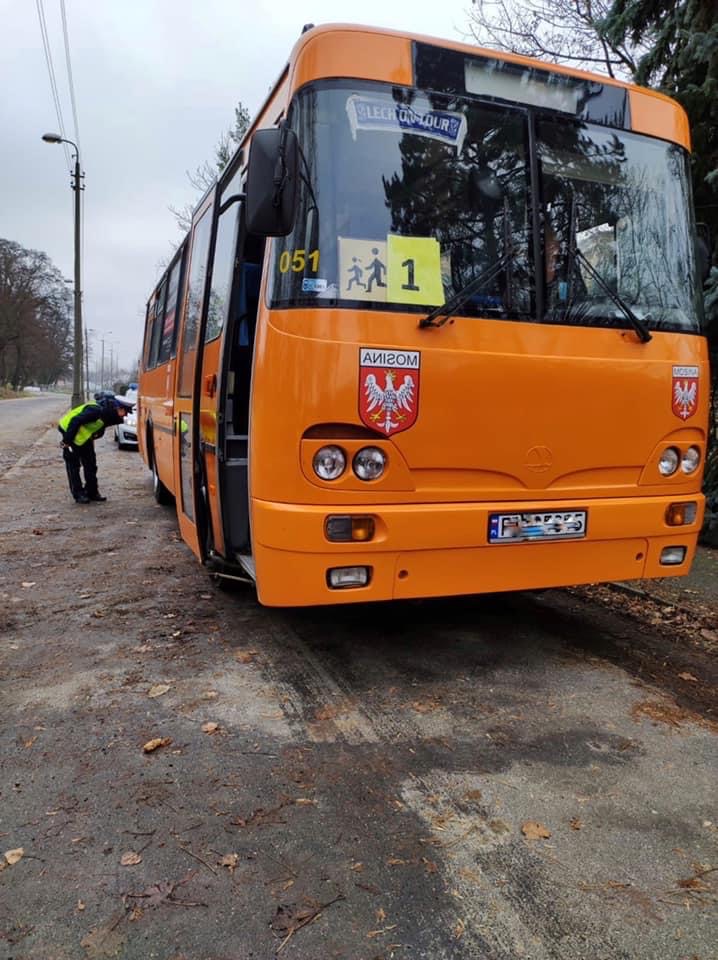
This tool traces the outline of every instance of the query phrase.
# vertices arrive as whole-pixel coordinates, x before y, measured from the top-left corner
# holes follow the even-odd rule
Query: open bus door
[[[198,533],[198,485],[200,480],[197,453],[199,448],[198,399],[197,381],[199,372],[198,364],[202,354],[200,341],[202,306],[204,302],[213,213],[213,194],[210,194],[198,211],[193,223],[189,251],[188,274],[177,358],[177,371],[174,405],[173,441],[175,445],[174,463],[178,521],[182,537],[199,559],[204,560],[204,548]]]
[[[217,566],[234,566],[249,551],[248,432],[251,369],[259,283],[264,243],[256,238],[249,244],[243,234],[244,202],[236,195],[219,208],[213,240],[210,228],[213,212],[210,199],[195,220],[191,245],[184,325],[178,354],[179,372],[175,399],[178,509],[181,534],[201,562],[211,558]],[[256,262],[246,262],[248,252]]]

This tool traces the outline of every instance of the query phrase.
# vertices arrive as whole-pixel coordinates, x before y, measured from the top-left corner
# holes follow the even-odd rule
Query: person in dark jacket
[[[58,429],[62,435],[61,444],[71,493],[77,503],[102,502],[108,498],[99,494],[94,440],[102,436],[106,427],[121,423],[134,404],[121,396],[116,396],[107,390],[95,395],[95,402],[84,403],[68,411],[58,422]],[[80,471],[84,474],[84,485]]]

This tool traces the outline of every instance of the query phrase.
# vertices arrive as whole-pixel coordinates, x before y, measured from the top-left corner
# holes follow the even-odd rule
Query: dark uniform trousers
[[[93,440],[89,439],[81,446],[63,447],[63,454],[71,493],[75,499],[84,494],[91,498],[98,494],[97,471],[96,457]],[[84,488],[80,472],[81,466],[85,481]]]

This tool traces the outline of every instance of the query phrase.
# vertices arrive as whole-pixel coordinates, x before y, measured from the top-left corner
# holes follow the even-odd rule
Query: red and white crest
[[[699,380],[699,366],[672,366],[672,412],[684,421],[695,414],[698,404]]]
[[[410,428],[417,421],[420,380],[420,352],[362,347],[359,354],[359,414],[363,423],[369,427],[383,431],[387,436]]]

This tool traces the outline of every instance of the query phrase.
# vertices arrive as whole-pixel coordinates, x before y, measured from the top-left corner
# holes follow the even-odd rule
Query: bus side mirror
[[[296,216],[299,149],[296,134],[283,122],[278,128],[258,130],[253,135],[250,148],[246,188],[246,225],[249,232],[256,235],[270,237],[286,236],[293,228]]]

